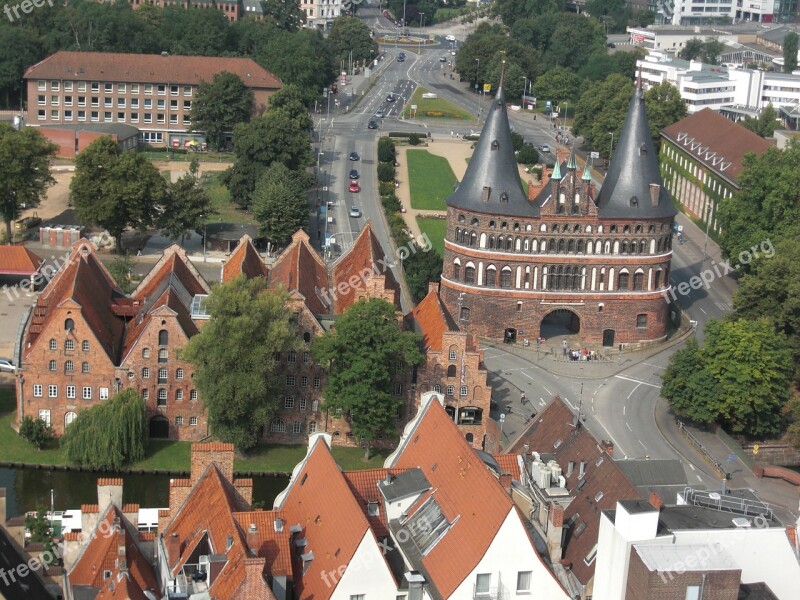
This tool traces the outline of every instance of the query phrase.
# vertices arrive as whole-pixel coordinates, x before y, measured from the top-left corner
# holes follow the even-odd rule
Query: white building
[[[334,19],[344,14],[343,12],[344,4],[343,0],[300,0],[300,8],[306,15],[306,27],[311,27],[324,30],[331,29]]]

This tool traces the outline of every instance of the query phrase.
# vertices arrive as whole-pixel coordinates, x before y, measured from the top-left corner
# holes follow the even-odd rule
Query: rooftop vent
[[[489,186],[484,186],[483,189],[482,197],[482,201],[486,202],[489,200],[491,189]]]
[[[383,481],[384,485],[389,485],[392,483],[393,479],[392,474],[387,472],[387,473]]]
[[[283,519],[277,517],[274,521],[274,530],[277,532],[281,532],[283,531],[284,523]]]
[[[228,536],[226,539],[226,552],[230,550],[233,544],[233,538],[232,536]]]
[[[736,517],[731,520],[736,528],[750,528],[752,525],[748,518],[742,517]]]
[[[491,142],[491,150],[494,151],[499,149],[499,143],[496,139]]]
[[[657,207],[659,203],[660,189],[660,184],[651,183],[649,187],[650,193],[651,203],[653,207]]]
[[[258,530],[256,525],[252,523],[249,525],[248,532],[254,534],[255,532],[256,534]]]

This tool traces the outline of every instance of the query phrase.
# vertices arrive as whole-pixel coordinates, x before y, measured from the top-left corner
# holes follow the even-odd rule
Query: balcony
[[[485,591],[478,591],[477,586],[474,586],[473,596],[473,600],[508,600],[510,596],[507,589],[502,584],[497,587],[491,587]]]

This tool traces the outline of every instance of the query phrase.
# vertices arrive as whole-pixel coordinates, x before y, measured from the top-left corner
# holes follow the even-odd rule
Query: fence
[[[748,468],[752,470],[755,464],[755,461],[752,455],[748,454],[740,444],[720,427],[717,430],[717,435],[719,438],[731,451],[737,455]]]
[[[729,473],[724,469],[723,465],[710,454],[703,445],[685,426],[680,420],[676,420],[680,431],[698,451],[702,454],[704,458],[720,475],[724,479],[729,479]]]

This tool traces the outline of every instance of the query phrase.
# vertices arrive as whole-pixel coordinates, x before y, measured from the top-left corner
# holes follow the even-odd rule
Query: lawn
[[[427,150],[408,149],[407,155],[411,202],[412,208],[420,210],[446,210],[445,198],[452,193],[457,180],[446,158],[430,154]]]
[[[256,224],[256,222],[252,215],[238,207],[231,199],[230,191],[221,183],[219,179],[221,172],[210,172],[202,175],[201,180],[211,199],[212,206],[216,212],[208,219],[208,223]]]
[[[404,118],[413,118],[422,119],[439,118],[458,119],[468,121],[475,119],[474,115],[441,98],[423,98],[422,95],[428,93],[427,89],[422,87],[418,87],[404,108],[403,115]],[[412,104],[417,106],[416,116],[411,109]]]
[[[421,232],[429,238],[433,247],[439,254],[439,256],[444,256],[444,239],[446,232],[447,221],[445,219],[427,218],[421,218],[417,217],[417,222]]]
[[[20,437],[11,427],[16,415],[15,391],[3,388],[0,392],[0,461],[18,463],[50,465],[68,465],[64,451],[56,445],[49,449],[38,451],[30,444]],[[235,467],[236,471],[289,473],[305,455],[307,447],[303,445],[261,445],[246,458],[236,456]],[[189,471],[191,442],[151,440],[148,445],[145,459],[129,466],[129,468],[165,471]],[[386,450],[373,451],[368,462],[363,461],[364,450],[360,448],[333,447],[333,454],[338,464],[345,470],[356,470],[381,468],[390,451]]]

